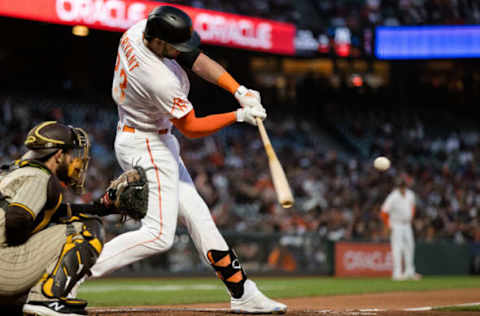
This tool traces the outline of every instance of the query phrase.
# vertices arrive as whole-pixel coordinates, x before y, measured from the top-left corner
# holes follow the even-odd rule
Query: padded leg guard
[[[214,250],[210,250],[207,252],[207,256],[212,266],[216,271],[218,277],[224,282],[230,293],[233,298],[239,298],[243,295],[244,291],[244,284],[247,278],[245,273],[242,268],[236,255],[232,249],[226,251]]]
[[[89,269],[94,265],[103,247],[104,237],[104,233],[102,225],[100,221],[96,219],[91,219],[87,220],[83,220],[83,226],[80,233],[73,233],[68,236],[58,261],[53,270],[50,274],[45,274],[43,278],[42,293],[49,298],[57,298],[66,297],[73,287],[85,274],[89,273]]]

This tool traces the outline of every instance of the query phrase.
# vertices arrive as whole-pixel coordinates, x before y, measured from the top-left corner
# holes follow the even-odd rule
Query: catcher
[[[66,297],[78,280],[85,276],[98,257],[103,248],[104,232],[100,216],[111,214],[120,214],[138,219],[145,215],[146,206],[142,204],[146,184],[143,170],[139,168],[128,171],[114,181],[101,200],[93,204],[73,204],[63,203],[63,188],[67,187],[78,193],[83,192],[89,158],[89,149],[90,145],[87,133],[82,129],[64,125],[53,121],[47,121],[37,125],[28,133],[25,143],[28,150],[21,159],[7,166],[3,166],[0,175],[0,302],[2,312],[21,315],[22,304],[24,314],[43,315],[87,315],[86,307],[87,301]],[[138,201],[132,206],[130,200]]]

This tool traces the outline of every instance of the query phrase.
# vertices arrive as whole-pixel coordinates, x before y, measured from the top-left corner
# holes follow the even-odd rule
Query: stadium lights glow
[[[72,29],[72,33],[73,35],[83,37],[88,36],[89,32],[89,28],[83,25],[74,25]]]

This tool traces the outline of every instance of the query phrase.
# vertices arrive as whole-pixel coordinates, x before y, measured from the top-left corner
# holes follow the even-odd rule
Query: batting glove
[[[234,95],[234,96],[242,107],[252,107],[261,106],[261,97],[259,92],[255,90],[249,89],[248,89],[244,86],[240,86],[236,91]]]
[[[257,126],[257,123],[256,119],[257,117],[261,119],[262,121],[267,117],[266,110],[262,107],[257,107],[259,106],[255,107],[249,107],[241,108],[236,111],[237,122],[245,122],[255,126]]]

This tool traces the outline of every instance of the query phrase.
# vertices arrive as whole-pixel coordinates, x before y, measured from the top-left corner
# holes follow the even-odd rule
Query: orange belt
[[[122,129],[123,132],[134,133],[135,133],[135,128],[133,127],[127,126],[129,125],[124,125]],[[169,129],[161,129],[163,130],[158,130],[158,132],[157,133],[161,135],[166,134],[168,133]]]

